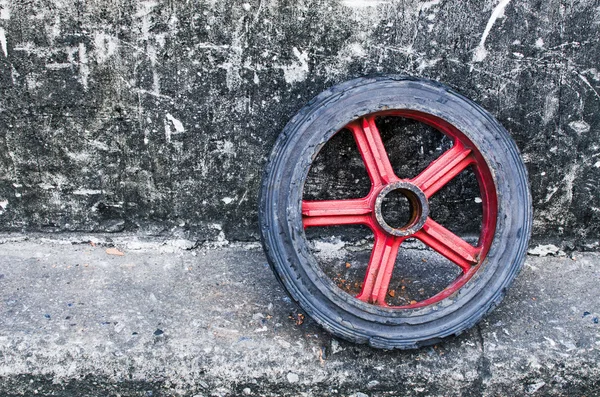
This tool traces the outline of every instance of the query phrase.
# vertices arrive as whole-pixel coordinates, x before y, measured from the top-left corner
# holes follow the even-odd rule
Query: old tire
[[[457,335],[475,324],[499,303],[523,264],[531,229],[532,211],[526,171],[515,144],[505,129],[483,108],[440,83],[402,76],[357,79],[333,87],[317,96],[289,121],[274,146],[262,181],[259,215],[263,246],[272,269],[283,286],[304,311],[324,328],[340,338],[381,348],[413,348],[434,343],[450,335]],[[374,248],[361,294],[354,297],[343,292],[323,274],[307,246],[304,227],[322,224],[343,224],[352,222],[365,224],[375,232]],[[417,238],[460,266],[463,274],[440,295],[426,301],[399,307],[389,307],[384,302],[386,274],[390,272],[389,260],[407,236]],[[371,178],[372,188],[368,196],[361,200],[327,203],[303,202],[302,197],[304,183],[312,163],[320,149],[331,137],[345,127],[352,130]],[[451,138],[455,145],[415,178],[402,180],[393,175],[374,122],[379,115],[397,115],[416,119],[434,127]],[[478,246],[468,246],[427,217],[427,199],[466,164],[474,166],[484,202],[484,223]],[[413,203],[414,218],[404,227],[393,229],[382,223],[377,205],[387,190],[400,189]]]

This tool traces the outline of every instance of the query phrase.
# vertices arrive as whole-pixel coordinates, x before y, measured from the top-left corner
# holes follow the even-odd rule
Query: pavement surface
[[[502,304],[474,329],[435,346],[413,351],[383,351],[334,339],[308,318],[298,325],[299,309],[291,302],[276,281],[258,244],[195,247],[184,240],[142,241],[134,237],[58,237],[52,238],[13,236],[0,237],[0,396],[52,395],[57,396],[356,396],[505,396],[509,395],[558,396],[600,396],[600,253],[572,253],[566,256],[528,257],[526,265]]]

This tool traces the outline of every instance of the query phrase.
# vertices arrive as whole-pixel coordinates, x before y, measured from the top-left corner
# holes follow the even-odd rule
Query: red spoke
[[[329,226],[338,225],[357,224],[372,225],[372,219],[371,215],[372,209],[368,200],[364,198],[359,199],[339,200],[333,200],[313,201],[303,200],[302,205],[303,224],[305,228],[313,226]]]
[[[420,231],[414,234],[413,237],[417,238],[436,251],[462,268],[464,273],[468,272],[472,266],[478,263],[480,250],[479,248],[474,247],[429,217]]]
[[[367,302],[375,303],[379,305],[386,306],[385,298],[388,291],[389,284],[391,279],[399,247],[405,237],[397,237],[388,235],[381,233],[376,233],[374,245],[361,292],[357,295],[357,299]]]
[[[358,148],[367,170],[373,185],[377,185],[386,184],[398,180],[394,173],[375,121],[375,117],[365,117],[360,122],[356,122],[348,125],[352,132]]]
[[[428,167],[411,181],[420,187],[428,198],[433,195],[474,161],[471,154],[472,150],[463,146],[462,144],[456,143],[452,148],[448,150],[430,164]]]

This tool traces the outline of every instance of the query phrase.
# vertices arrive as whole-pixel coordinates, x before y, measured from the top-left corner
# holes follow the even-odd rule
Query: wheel
[[[276,143],[269,159],[262,182],[259,215],[263,246],[272,269],[289,294],[307,314],[328,331],[340,338],[381,348],[413,348],[434,343],[447,336],[459,334],[473,325],[498,304],[523,264],[531,229],[532,211],[525,167],[509,134],[488,112],[475,103],[437,82],[401,76],[356,79],[333,87],[317,96],[289,121]],[[320,200],[304,198],[307,176],[322,147],[342,130],[351,134],[368,175],[371,187],[362,197]],[[307,234],[312,228],[361,224],[373,233],[372,250],[363,268],[364,275],[358,291],[345,290],[319,263]],[[456,266],[458,275],[433,295],[394,304],[391,300],[390,283],[401,247],[411,241],[419,241]],[[440,132],[450,147],[415,175],[398,177],[379,132],[379,120],[392,118],[421,123]],[[467,168],[473,172],[481,206],[479,234],[474,244],[435,221],[430,207],[435,194]],[[407,204],[408,217],[399,224],[394,224],[385,213],[391,195],[400,196]]]

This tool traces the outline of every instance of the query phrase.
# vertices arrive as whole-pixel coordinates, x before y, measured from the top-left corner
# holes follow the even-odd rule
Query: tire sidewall
[[[452,334],[458,334],[475,323],[497,304],[522,266],[531,227],[531,203],[525,169],[514,143],[504,128],[483,108],[439,83],[401,76],[378,78],[360,78],[334,87],[315,98],[288,123],[274,148],[264,176],[261,197],[260,219],[261,233],[267,257],[279,279],[290,294],[310,316],[327,329],[340,337],[359,342],[367,342],[384,347],[413,347],[431,342]],[[390,109],[406,109],[431,114],[448,122],[460,130],[477,148],[484,157],[495,182],[498,201],[498,211],[495,236],[488,253],[478,272],[455,294],[433,305],[418,309],[391,310],[374,307],[338,291],[332,282],[324,277],[306,243],[301,218],[301,205],[303,186],[310,167],[321,147],[337,132],[351,121],[367,114]]]

